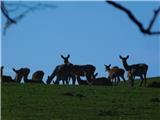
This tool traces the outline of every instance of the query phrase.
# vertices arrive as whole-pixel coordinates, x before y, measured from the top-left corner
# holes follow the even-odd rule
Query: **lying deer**
[[[140,77],[141,81],[140,85],[141,87],[144,80],[144,84],[146,87],[146,78],[148,67],[148,65],[143,63],[139,64],[136,64],[128,65],[127,60],[129,57],[129,55],[126,57],[119,56],[122,61],[122,63],[126,71],[128,71],[128,78],[130,82],[131,80],[131,86],[134,86],[134,80],[136,76]]]
[[[29,73],[30,73],[30,69],[28,68],[21,68],[18,70],[17,71],[14,67],[13,70],[16,74],[15,78],[15,82],[16,81],[20,83],[22,79],[24,79],[24,83],[27,82]]]
[[[9,76],[3,75],[4,66],[2,66],[1,69],[1,82],[4,83],[13,82],[13,83],[17,81],[13,80],[11,76]]]
[[[91,83],[87,80],[81,80],[80,76],[78,76],[77,79],[78,84],[81,85],[89,85]]]
[[[124,75],[125,71],[121,68],[117,67],[117,66],[110,68],[111,67],[111,63],[110,65],[105,65],[105,70],[109,73],[108,77],[112,82],[113,84],[115,80],[115,85],[119,83],[121,77],[123,80],[125,84],[125,80]],[[117,82],[117,80],[118,80],[118,81]]]
[[[32,79],[31,80],[27,80],[26,83],[40,83],[44,84],[43,80],[44,72],[40,70],[39,70],[35,72],[34,72],[32,76]]]
[[[111,86],[112,84],[112,82],[108,79],[106,77],[102,77],[96,78],[98,74],[99,73],[96,73],[93,78],[89,80],[89,83],[92,85],[98,85]]]

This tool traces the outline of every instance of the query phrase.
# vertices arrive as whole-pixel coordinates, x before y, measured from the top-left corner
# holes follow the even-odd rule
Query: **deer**
[[[70,56],[69,53],[67,57],[64,57],[62,54],[61,57],[64,61],[64,64],[56,66],[56,67],[50,76],[48,76],[47,83],[48,84],[50,84],[52,80],[56,75],[57,77],[57,78],[55,82],[53,83],[58,84],[59,84],[60,79],[61,80],[66,81],[67,85],[68,84],[70,79],[72,78],[72,82],[74,85],[77,78],[78,80],[80,76],[86,76],[87,78],[88,79],[92,77],[93,77],[94,72],[96,68],[92,65],[86,64],[88,65],[74,65],[71,63],[70,63],[68,59],[69,59]]]
[[[20,83],[23,78],[24,82],[25,83],[26,83],[28,79],[28,76],[30,72],[30,69],[26,67],[27,68],[21,68],[18,70],[17,71],[14,67],[13,70],[16,74],[15,78],[15,82],[16,81]]]
[[[76,81],[80,80],[80,76],[86,76],[87,80],[88,80],[94,77],[94,73],[96,69],[96,67],[90,64],[82,65],[75,65],[71,63],[70,63],[68,59],[69,59],[70,56],[69,53],[67,57],[64,57],[62,54],[61,57],[64,61],[64,64],[68,65],[68,71],[70,71],[70,75],[68,76],[72,75],[70,76],[74,76],[73,82],[75,82],[75,78],[78,80]]]
[[[116,66],[115,66],[111,68],[110,69],[111,65],[112,64],[107,65],[103,65],[105,66],[105,71],[107,71],[109,73],[108,78],[109,79],[112,81],[113,84],[115,80],[115,86],[117,83],[117,86],[120,81],[120,78],[122,78],[125,84],[125,82],[126,82],[124,77],[125,71],[125,70]]]
[[[68,65],[63,64],[61,65],[56,66],[56,68],[55,68],[50,76],[48,76],[48,78],[46,82],[48,84],[52,83],[50,82],[55,78],[53,77],[57,77],[54,83],[54,81],[52,82],[55,84],[59,84],[59,82],[61,79],[64,85],[66,81],[66,84],[69,84],[70,75],[69,77],[70,74],[68,70]]]
[[[146,86],[146,81],[147,83],[146,78],[148,69],[148,65],[143,63],[137,64],[128,65],[127,60],[129,57],[129,55],[128,55],[125,57],[119,56],[119,57],[121,60],[124,67],[127,72],[128,70],[128,79],[130,82],[130,86],[133,87],[134,85],[134,80],[136,76],[140,77],[141,81],[139,86],[141,87],[144,81],[144,86]]]
[[[78,84],[81,85],[89,85],[90,84],[88,80],[81,80],[80,75],[77,79]]]
[[[89,79],[89,84],[92,85],[101,85],[108,86],[112,86],[112,83],[109,78],[108,80],[106,77],[102,77],[96,78],[98,74],[97,72],[96,75],[95,73],[92,79]]]
[[[32,76],[32,79],[31,80],[27,80],[26,83],[40,83],[44,84],[43,80],[44,72],[41,70],[37,70],[39,71],[34,72]]]
[[[10,76],[4,75],[3,74],[4,66],[2,66],[1,69],[1,82],[4,83],[11,83],[9,82],[13,83],[17,82],[11,78],[13,77]]]

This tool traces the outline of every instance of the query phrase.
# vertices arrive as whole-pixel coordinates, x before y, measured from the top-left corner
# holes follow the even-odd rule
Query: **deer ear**
[[[11,69],[15,72],[16,72],[16,69],[14,68]]]
[[[67,58],[71,57],[70,56],[70,54],[68,54]]]
[[[4,69],[4,66],[1,66],[1,69]]]
[[[130,58],[129,57],[129,55],[127,55],[126,59]]]
[[[96,77],[98,74],[97,72],[94,76]]]
[[[64,56],[62,54],[61,57],[62,58],[64,59]]]
[[[122,56],[120,54],[119,58],[122,59]]]
[[[110,63],[108,67],[111,67],[111,65]]]

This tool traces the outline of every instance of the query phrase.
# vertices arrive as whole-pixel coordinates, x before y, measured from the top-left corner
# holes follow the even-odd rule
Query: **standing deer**
[[[58,84],[59,84],[60,79],[61,80],[66,81],[67,85],[68,84],[70,79],[71,79],[71,77],[73,82],[71,83],[75,84],[76,79],[80,79],[80,76],[86,76],[88,80],[89,79],[92,77],[93,77],[95,69],[97,69],[92,65],[74,65],[71,63],[70,63],[68,59],[69,59],[70,55],[69,55],[66,57],[65,58],[62,54],[61,57],[64,61],[64,64],[60,65],[58,65],[50,76],[48,76],[47,83],[47,84],[51,84],[50,83],[55,76],[57,76],[57,78],[55,82],[53,83]]]
[[[80,76],[86,76],[87,80],[92,79],[94,77],[94,73],[96,69],[96,67],[92,65],[89,64],[85,65],[74,65],[71,63],[70,63],[68,59],[69,59],[70,55],[69,55],[66,57],[65,58],[62,54],[61,56],[64,61],[64,64],[68,65],[68,70],[70,73],[69,77],[70,76],[74,76],[74,79],[76,76],[77,81],[79,79],[80,81]],[[74,81],[75,83],[75,78]]]
[[[144,82],[145,87],[146,85],[146,78],[148,67],[148,65],[143,63],[139,64],[128,65],[127,60],[129,57],[129,55],[126,57],[119,56],[122,61],[122,63],[126,71],[128,71],[128,78],[131,83],[131,86],[134,86],[134,80],[136,76],[139,76],[141,80],[140,86],[142,86],[143,80]]]
[[[1,82],[4,83],[12,82],[16,82],[17,81],[13,80],[11,76],[9,76],[3,75],[4,66],[2,66],[1,69]]]
[[[75,77],[72,72],[72,69],[73,65],[72,64],[68,62],[68,58],[71,57],[69,55],[66,57],[65,58],[62,54],[61,56],[64,60],[64,64],[56,66],[56,67],[50,76],[48,76],[48,78],[46,82],[48,83],[46,84],[50,84],[54,77],[56,76],[57,77],[55,82],[53,83],[55,84],[59,84],[59,82],[61,79],[64,85],[66,81],[66,84],[69,84],[69,79],[72,78],[73,82],[74,85],[75,83]]]
[[[15,82],[16,81],[20,83],[22,79],[24,79],[24,83],[27,82],[29,73],[30,73],[30,69],[28,68],[21,68],[18,70],[17,71],[14,67],[13,70],[16,74],[15,78]]]
[[[69,84],[69,80],[68,82],[70,76],[68,75],[70,75],[70,71],[68,71],[68,65],[63,64],[61,65],[56,66],[56,67],[50,76],[48,76],[48,78],[46,82],[48,84],[52,83],[50,82],[55,78],[53,77],[57,77],[55,82],[53,83],[55,84],[59,84],[59,82],[61,79],[64,85],[66,81],[66,84]]]
[[[109,73],[108,77],[112,82],[112,84],[114,80],[115,81],[115,85],[119,83],[120,79],[121,78],[122,78],[125,84],[125,80],[124,75],[125,71],[121,68],[117,67],[117,66],[110,68],[111,67],[111,63],[110,65],[105,65],[105,70]],[[117,82],[117,80],[118,80],[118,81]]]

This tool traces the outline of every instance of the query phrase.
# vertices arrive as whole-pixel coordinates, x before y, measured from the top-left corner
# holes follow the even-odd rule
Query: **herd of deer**
[[[136,76],[140,77],[141,81],[140,86],[142,86],[143,80],[146,87],[146,76],[148,68],[148,65],[144,64],[138,64],[128,65],[127,60],[129,57],[130,56],[125,57],[119,56],[125,69],[120,68],[116,66],[115,66],[111,68],[111,65],[105,65],[105,70],[109,73],[108,78],[104,77],[101,77],[97,78],[95,77],[99,74],[97,73],[95,73],[96,67],[92,65],[88,64],[84,65],[75,65],[69,62],[68,58],[69,60],[70,55],[69,55],[66,57],[65,58],[62,54],[61,57],[64,61],[64,64],[59,65],[57,66],[56,67],[53,72],[47,79],[46,84],[50,84],[53,81],[54,84],[59,84],[59,83],[62,79],[63,84],[69,84],[71,79],[72,79],[72,84],[75,85],[77,79],[78,84],[81,85],[116,85],[120,82],[120,78],[122,78],[125,84],[126,82],[124,77],[125,71],[125,70],[129,73],[127,73],[129,86],[134,86],[134,80]],[[2,65],[1,70],[1,79],[2,83],[5,82],[18,82],[20,83],[23,78],[25,84],[26,83],[42,83],[44,84],[43,80],[44,72],[40,70],[33,73],[32,78],[30,81],[28,78],[28,76],[30,72],[30,69],[28,68],[22,68],[18,70],[17,70],[13,68],[13,70],[16,74],[15,79],[11,79],[13,78],[10,76],[3,75],[3,71],[4,67]],[[82,80],[81,77],[84,76],[86,77],[86,80]],[[53,80],[56,76],[56,80],[55,81]]]

